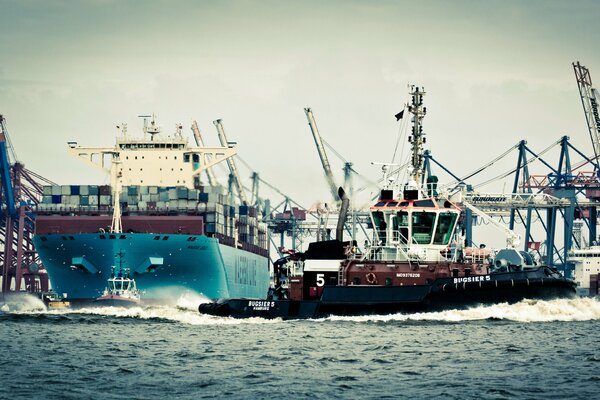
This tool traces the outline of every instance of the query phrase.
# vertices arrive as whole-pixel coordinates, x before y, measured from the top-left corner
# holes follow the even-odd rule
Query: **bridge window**
[[[443,213],[440,213],[434,237],[433,244],[443,245],[447,245],[449,242],[453,233],[453,229],[457,218],[457,213],[452,213],[447,212]]]
[[[412,238],[415,243],[420,244],[430,244],[431,242],[435,219],[437,214],[433,212],[412,212]]]
[[[422,200],[414,201],[413,206],[416,207],[435,207],[435,206],[434,202],[430,199],[424,199],[426,200]]]
[[[409,235],[409,216],[407,211],[399,211],[394,219],[394,231],[398,231],[394,235],[399,235],[396,239],[403,243],[407,243]]]

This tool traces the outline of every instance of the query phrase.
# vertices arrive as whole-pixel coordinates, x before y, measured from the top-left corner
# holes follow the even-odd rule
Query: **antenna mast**
[[[411,165],[413,170],[412,172],[415,182],[419,183],[423,172],[423,146],[426,141],[425,134],[422,129],[422,121],[426,113],[426,107],[423,107],[423,97],[425,94],[424,88],[412,85],[410,94],[412,98],[411,103],[408,107],[408,111],[412,114],[412,134],[409,138],[409,143],[411,143],[412,147]]]

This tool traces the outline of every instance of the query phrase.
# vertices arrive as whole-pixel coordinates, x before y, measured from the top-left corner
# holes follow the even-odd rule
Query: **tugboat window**
[[[431,242],[433,229],[436,216],[436,213],[430,212],[413,212],[412,217],[412,236],[414,241],[418,244],[430,244]]]
[[[440,213],[436,230],[434,237],[434,244],[443,245],[447,245],[451,238],[453,230],[454,225],[457,217],[457,213]]]

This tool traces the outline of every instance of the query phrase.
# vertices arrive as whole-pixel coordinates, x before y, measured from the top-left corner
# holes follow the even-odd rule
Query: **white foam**
[[[197,304],[194,309],[184,309],[179,307],[167,305],[152,305],[154,306],[134,307],[127,308],[123,307],[89,307],[70,310],[56,310],[48,311],[48,313],[59,314],[85,314],[109,316],[123,318],[150,319],[159,319],[173,321],[191,325],[228,325],[260,323],[268,323],[277,322],[258,318],[244,319],[225,318],[206,315],[198,313]]]
[[[19,294],[9,297],[5,299],[5,304],[2,305],[1,311],[6,312],[19,312],[23,313],[30,312],[36,312],[45,311],[46,307],[42,300],[35,296],[30,294],[20,293]]]
[[[348,321],[363,322],[378,321],[382,322],[393,321],[441,321],[454,322],[493,319],[508,320],[520,322],[578,321],[600,320],[600,301],[596,298],[577,298],[573,299],[558,299],[549,301],[535,300],[525,300],[515,304],[502,303],[489,306],[482,306],[461,310],[451,310],[438,312],[373,316],[347,317],[333,316],[318,321]]]

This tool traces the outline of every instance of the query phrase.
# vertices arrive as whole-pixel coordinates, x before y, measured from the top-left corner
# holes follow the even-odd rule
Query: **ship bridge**
[[[405,258],[410,258],[409,254],[411,249],[420,251],[421,255],[416,258],[421,259],[427,259],[426,254],[429,250],[436,261],[439,257],[439,251],[446,248],[450,243],[461,211],[446,200],[442,205],[434,197],[426,199],[402,200],[381,200],[370,208],[371,215],[376,242],[383,249],[387,249],[387,256],[391,256],[390,249],[396,249],[395,254],[404,254]]]

